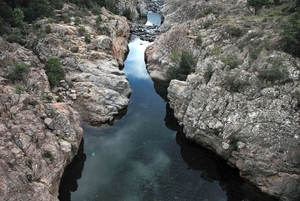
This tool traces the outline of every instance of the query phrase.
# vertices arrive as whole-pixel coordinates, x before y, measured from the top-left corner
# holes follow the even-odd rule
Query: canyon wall
[[[82,122],[97,125],[113,121],[116,115],[128,105],[131,91],[127,78],[121,70],[128,50],[127,46],[130,29],[126,18],[115,15],[103,8],[98,16],[88,11],[84,16],[78,17],[79,8],[72,4],[65,4],[62,9],[55,11],[55,17],[63,20],[42,19],[31,25],[26,38],[26,43],[23,47],[15,43],[9,43],[0,37],[0,145],[0,170],[1,174],[0,183],[0,196],[2,200],[39,200],[44,201],[57,200],[60,179],[65,168],[77,153],[82,137]],[[60,81],[59,85],[51,88],[44,68],[45,64],[52,57],[58,58],[66,75],[64,80]],[[28,67],[28,72],[23,67],[22,74],[15,70],[16,66]],[[12,71],[16,79],[9,79]]]
[[[152,79],[156,82],[168,82],[168,68],[179,68],[180,53],[185,51],[198,61],[191,72],[184,80],[171,79],[168,89],[168,97],[170,105],[174,110],[175,115],[188,138],[212,150],[227,160],[228,164],[240,170],[240,176],[252,182],[263,192],[280,200],[298,200],[300,195],[300,141],[299,137],[300,123],[299,103],[300,99],[300,87],[299,83],[300,59],[282,51],[277,47],[280,36],[279,22],[271,18],[261,17],[263,14],[256,16],[246,6],[245,1],[177,1],[167,0],[163,11],[165,20],[161,28],[162,33],[146,51],[147,68]],[[268,12],[267,7],[263,12]]]

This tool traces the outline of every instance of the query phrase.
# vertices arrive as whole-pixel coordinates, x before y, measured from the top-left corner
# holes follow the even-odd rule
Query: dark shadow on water
[[[186,138],[184,133],[178,130],[176,137],[176,143],[180,146],[181,150],[181,155],[185,163],[192,169],[201,171],[201,178],[207,181],[212,181],[214,180],[219,181],[221,188],[226,191],[228,201],[243,201],[241,200],[256,201],[260,200],[267,201],[276,201],[276,199],[270,197],[262,193],[259,189],[249,182],[244,180],[239,177],[239,173],[238,169],[231,168],[227,165],[226,161],[218,156],[213,152],[193,142]]]
[[[86,154],[84,152],[84,142],[83,138],[82,138],[77,155],[76,155],[71,163],[67,166],[61,179],[61,180],[58,199],[61,201],[71,201],[71,192],[72,192],[76,191],[78,187],[77,180],[81,178],[81,176],[86,158]]]

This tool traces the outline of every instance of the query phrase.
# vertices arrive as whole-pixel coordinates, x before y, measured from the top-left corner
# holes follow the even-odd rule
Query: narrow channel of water
[[[126,115],[121,119],[115,122],[113,126],[105,125],[100,128],[87,126],[83,126],[84,132],[83,141],[79,154],[67,169],[61,184],[59,200],[64,201],[155,201],[172,201],[176,200],[187,201],[261,200],[258,193],[248,184],[240,180],[236,172],[226,166],[226,162],[218,157],[213,153],[188,141],[180,131],[171,130],[174,119],[165,101],[156,93],[151,80],[146,70],[144,60],[144,51],[149,43],[133,37],[129,45],[130,51],[125,63],[124,71],[128,78],[132,89],[132,93]]]

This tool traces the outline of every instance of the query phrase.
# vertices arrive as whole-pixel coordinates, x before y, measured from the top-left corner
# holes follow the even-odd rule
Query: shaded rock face
[[[30,46],[42,61],[46,61],[50,56],[55,56],[59,58],[64,68],[67,72],[66,79],[66,83],[71,83],[70,88],[76,92],[71,95],[60,88],[56,91],[60,91],[60,95],[67,98],[68,102],[80,113],[85,122],[94,124],[112,121],[114,117],[120,110],[125,108],[129,102],[128,98],[131,92],[128,80],[125,75],[121,70],[126,53],[128,51],[127,47],[129,34],[129,27],[125,18],[111,14],[103,8],[101,16],[101,22],[97,22],[97,16],[91,15],[85,17],[85,24],[75,25],[73,20],[67,24],[59,23],[61,24],[43,22],[43,26],[50,26],[52,31],[41,38],[37,37],[32,39],[28,46]],[[65,11],[72,14],[73,8]]]
[[[277,25],[275,21],[270,22],[258,21],[263,24],[262,28],[258,27],[256,22],[247,19],[248,12],[240,1],[234,4],[227,4],[208,2],[181,3],[179,8],[173,7],[167,1],[168,9],[165,19],[164,31],[146,51],[147,68],[154,81],[166,81],[166,70],[177,65],[171,58],[174,50],[180,52],[184,50],[188,51],[198,58],[198,62],[194,69],[194,73],[190,74],[185,81],[171,80],[168,89],[168,96],[170,105],[174,110],[175,115],[188,138],[212,150],[227,160],[228,164],[239,169],[241,177],[245,178],[258,187],[263,192],[280,200],[299,200],[300,188],[299,149],[300,145],[299,132],[300,128],[299,99],[300,86],[299,82],[300,60],[275,49],[276,42],[279,38],[279,34],[276,30]],[[216,14],[212,13],[196,18],[191,13],[197,14],[209,6],[223,14]],[[176,18],[181,20],[179,13],[187,19],[177,24]],[[239,35],[231,31],[239,27],[242,31]],[[202,43],[197,43],[197,35],[201,35]],[[277,71],[275,77],[269,77],[271,71]],[[234,58],[236,65],[228,62],[229,58]],[[242,13],[243,17],[239,17]]]
[[[58,190],[60,179],[67,164],[71,162],[78,149],[82,136],[81,120],[78,112],[65,103],[51,103],[44,100],[42,94],[49,93],[51,95],[47,78],[41,64],[36,56],[31,51],[16,44],[11,44],[7,43],[0,37],[1,49],[0,57],[1,62],[0,71],[0,109],[0,175],[0,196],[2,200],[42,200],[46,201],[53,200],[57,200]],[[23,82],[17,81],[13,84],[4,78],[13,61],[18,62],[26,62],[30,67],[30,71]],[[15,87],[16,83],[22,85],[24,89],[23,93],[17,94]]]

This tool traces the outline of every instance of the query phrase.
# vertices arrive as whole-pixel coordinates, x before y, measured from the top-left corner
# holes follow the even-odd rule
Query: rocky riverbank
[[[100,15],[93,15],[89,10],[85,16],[79,17],[75,15],[80,11],[75,5],[65,4],[61,10],[57,10],[55,16],[63,20],[56,22],[51,19],[43,19],[32,25],[27,37],[25,46],[21,46],[15,43],[9,43],[0,37],[0,110],[1,114],[0,127],[0,160],[1,164],[0,197],[4,200],[57,200],[60,179],[67,164],[71,162],[76,154],[82,138],[82,130],[81,125],[82,121],[91,124],[99,124],[112,122],[117,114],[126,107],[129,102],[128,98],[131,92],[127,78],[121,70],[126,53],[130,30],[126,18],[112,14],[103,8]],[[51,89],[44,68],[44,63],[51,57],[58,58],[66,74],[65,79],[60,81],[60,85]],[[8,75],[16,65],[29,66],[29,72],[13,82],[7,79]]]
[[[300,60],[275,48],[280,37],[278,27],[278,22],[258,16],[254,17],[252,12],[246,8],[244,1],[221,2],[217,1],[186,2],[167,0],[165,6],[162,10],[165,19],[161,29],[162,33],[146,51],[147,68],[154,81],[166,82],[168,78],[167,73],[169,68],[176,68],[180,59],[180,52],[185,51],[198,60],[192,72],[184,81],[171,80],[168,90],[168,98],[178,120],[188,138],[212,150],[227,160],[230,165],[239,169],[241,177],[245,178],[261,189],[261,191],[280,200],[298,200],[300,193],[300,151],[299,131],[300,127],[299,102],[299,75]],[[278,73],[273,80],[269,76],[269,71],[277,69]]]

